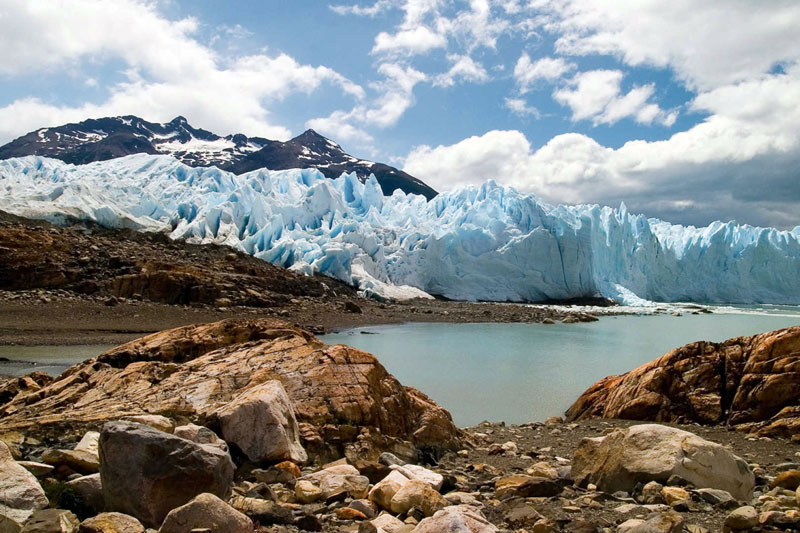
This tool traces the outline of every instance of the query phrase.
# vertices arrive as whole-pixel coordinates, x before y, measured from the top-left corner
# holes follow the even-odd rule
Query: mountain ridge
[[[271,170],[285,170],[295,168],[316,168],[328,178],[337,178],[343,173],[355,173],[362,182],[373,173],[385,194],[390,196],[397,188],[408,194],[420,194],[430,200],[438,193],[422,181],[398,169],[385,164],[357,158],[348,154],[335,142],[310,129],[287,141],[279,141],[258,137],[249,137],[240,133],[221,136],[207,130],[192,127],[186,118],[180,115],[166,123],[152,123],[133,115],[107,117],[34,130],[0,147],[0,160],[31,155],[50,157],[78,165],[139,153],[169,155],[192,167],[215,167],[238,174],[264,168]]]

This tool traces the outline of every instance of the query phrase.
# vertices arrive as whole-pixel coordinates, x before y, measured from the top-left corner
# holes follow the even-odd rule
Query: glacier
[[[457,300],[531,302],[602,296],[628,305],[646,305],[650,302],[757,303],[800,304],[800,225],[791,231],[715,222],[705,228],[686,227],[628,212],[624,205],[614,208],[591,205],[550,205],[533,196],[492,182],[442,193],[429,202],[423,197],[397,191],[386,197],[374,177],[362,182],[353,174],[330,180],[314,169],[271,171],[264,169],[237,175],[214,168],[191,168],[168,156],[139,154],[77,166],[36,155],[0,161],[0,209],[14,214],[64,224],[73,219],[93,221],[104,226],[167,232],[172,238],[231,246],[270,262],[307,274],[322,273],[356,286],[366,296],[389,300],[438,295]]]

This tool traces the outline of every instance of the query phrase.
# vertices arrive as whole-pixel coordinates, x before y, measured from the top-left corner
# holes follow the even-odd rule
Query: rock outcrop
[[[370,354],[347,346],[327,346],[307,332],[273,319],[246,320],[238,319],[163,331],[120,346],[96,358],[70,368],[53,382],[30,392],[21,392],[0,406],[0,430],[21,429],[30,434],[64,434],[98,428],[105,422],[142,414],[160,414],[213,426],[218,423],[216,412],[234,398],[271,380],[280,381],[293,405],[304,447],[313,455],[340,457],[344,453],[375,457],[383,449],[407,455],[415,450],[436,452],[458,447],[463,434],[456,428],[449,413],[414,388],[404,387]]]
[[[696,342],[674,350],[623,375],[606,377],[585,391],[566,413],[571,421],[596,417],[671,422],[696,422],[706,424],[728,424],[738,429],[759,435],[785,437],[800,441],[800,327],[793,327],[749,337],[733,338],[722,343]]]
[[[705,440],[690,432],[656,424],[642,424],[626,429],[618,429],[603,437],[583,439],[575,453],[572,464],[571,474],[576,484],[585,486],[589,483],[595,484],[599,489],[609,493],[620,491],[632,492],[637,483],[646,483],[652,481],[667,482],[671,476],[678,476],[699,488],[711,488],[725,490],[740,500],[749,500],[752,496],[755,483],[754,475],[746,462],[718,444]]]

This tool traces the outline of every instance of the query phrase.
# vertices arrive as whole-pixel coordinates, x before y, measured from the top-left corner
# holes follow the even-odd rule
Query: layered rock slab
[[[696,342],[676,349],[623,375],[606,377],[587,389],[567,411],[568,420],[578,420],[596,417],[683,423],[728,424],[738,429],[760,435],[800,439],[800,326],[747,337],[733,338],[721,343]]]
[[[147,413],[186,417],[201,424],[215,424],[217,410],[238,396],[269,381],[280,381],[293,405],[305,448],[312,453],[323,453],[326,448],[338,448],[332,454],[339,458],[346,445],[369,454],[382,449],[407,449],[407,442],[422,450],[458,449],[462,435],[453,423],[450,414],[417,390],[402,386],[371,354],[345,346],[327,346],[309,333],[277,320],[247,320],[237,319],[164,331],[127,343],[96,358],[70,368],[55,381],[31,392],[21,392],[0,406],[0,429],[20,429],[32,434],[75,432],[99,428],[104,422]]]

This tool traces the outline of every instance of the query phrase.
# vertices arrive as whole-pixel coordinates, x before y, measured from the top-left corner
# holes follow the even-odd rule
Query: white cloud
[[[529,116],[536,118],[540,118],[541,115],[538,109],[532,106],[529,106],[525,100],[520,98],[505,98],[505,107],[510,110],[515,114],[522,117]]]
[[[797,211],[800,195],[796,180],[800,156],[800,66],[794,66],[785,73],[721,88],[701,95],[692,103],[697,110],[712,113],[707,119],[686,131],[676,133],[662,141],[633,140],[616,149],[604,147],[586,135],[571,133],[556,136],[535,151],[519,131],[491,131],[480,137],[471,137],[453,145],[415,148],[406,158],[404,169],[440,190],[492,179],[526,192],[533,192],[551,202],[576,203],[594,202],[615,206],[623,199],[633,211],[696,223],[707,223],[715,218],[727,220],[745,217],[748,222],[789,228],[798,224]]]
[[[569,82],[569,86],[555,90],[553,96],[555,100],[571,109],[573,121],[592,120],[594,124],[613,124],[624,118],[630,117],[641,124],[650,124],[655,121],[667,126],[672,125],[677,117],[676,112],[666,112],[649,101],[655,90],[653,85],[636,86],[625,94],[621,94],[621,84],[624,74],[618,70],[601,70],[579,72]]]
[[[153,5],[130,0],[116,0],[110,10],[109,3],[98,0],[72,1],[68,10],[43,0],[8,0],[0,16],[0,46],[5,52],[0,59],[0,72],[7,75],[30,74],[32,70],[69,71],[82,61],[101,62],[120,59],[127,65],[126,80],[110,87],[107,99],[103,102],[78,105],[57,105],[32,98],[21,99],[0,108],[0,143],[38,127],[100,116],[136,114],[150,120],[165,121],[179,114],[200,126],[223,133],[237,132],[283,139],[290,137],[290,130],[269,121],[269,105],[293,93],[311,93],[327,82],[358,99],[364,96],[364,89],[327,67],[302,65],[286,54],[269,56],[262,54],[223,59],[193,38],[198,24],[192,19],[173,21],[164,18]]]
[[[646,65],[671,68],[689,87],[702,90],[746,80],[767,73],[776,63],[795,60],[800,54],[800,41],[797,37],[800,26],[800,2],[753,2],[745,0],[735,0],[723,2],[698,2],[690,0],[677,0],[666,2],[598,2],[594,0],[568,0],[561,2],[538,2],[535,7],[550,12],[551,18],[546,27],[559,36],[556,45],[557,51],[564,54],[585,55],[594,54],[615,55],[630,66]]]
[[[454,4],[440,0],[402,0],[401,5],[405,13],[403,20],[393,32],[381,31],[376,37],[371,53],[389,56],[406,57],[425,54],[437,49],[449,49],[450,43],[454,41],[469,54],[478,47],[495,48],[499,37],[513,26],[508,19],[495,13],[502,7],[504,12],[515,10],[512,4],[498,4],[489,0],[469,0],[467,9],[459,9],[451,16],[443,15],[444,10]],[[343,14],[348,13],[365,14],[364,9],[358,6],[337,6],[336,11]],[[367,9],[377,8],[376,4]]]
[[[520,131],[503,131],[493,130],[479,137],[475,136],[465,139],[454,145],[433,147],[425,145],[414,148],[407,157],[404,164],[404,170],[418,177],[439,191],[448,190],[459,186],[482,183],[490,178],[502,183],[508,183],[509,176],[515,176],[526,164],[529,157],[530,143]]]
[[[394,63],[382,63],[378,70],[385,78],[381,81],[370,84],[370,88],[374,90],[378,96],[371,101],[359,104],[349,111],[335,111],[327,117],[315,118],[307,121],[307,126],[338,139],[358,142],[363,147],[374,150],[369,144],[373,138],[363,129],[367,127],[387,128],[397,123],[407,109],[414,104],[413,88],[419,83],[428,79],[425,74],[412,68]]]
[[[412,28],[399,31],[395,34],[391,34],[384,32],[379,33],[376,37],[372,53],[388,53],[423,54],[437,48],[445,48],[447,42],[445,37],[425,26],[420,25]]]
[[[504,18],[492,14],[492,3],[488,0],[469,0],[469,9],[460,10],[454,17],[450,18],[441,16],[437,18],[437,26],[442,28],[444,32],[458,41],[470,52],[478,47],[495,48],[499,37],[510,28],[510,22]]]
[[[526,53],[523,53],[518,60],[514,69],[514,78],[521,94],[528,92],[535,83],[540,80],[554,81],[560,78],[575,68],[574,64],[566,62],[563,58],[559,58],[543,57],[532,63],[530,56]]]
[[[459,81],[478,83],[482,83],[488,81],[489,77],[485,69],[481,64],[474,61],[471,57],[464,55],[450,54],[447,59],[452,63],[451,68],[445,73],[438,76],[434,79],[433,85],[441,87],[450,87],[454,85]]]
[[[396,55],[409,55],[424,54],[434,49],[447,47],[447,38],[437,29],[426,25],[426,19],[433,16],[434,21],[443,0],[405,0],[403,7],[405,14],[402,22],[395,33],[381,32],[376,36],[374,45],[371,53],[375,54]]]
[[[71,2],[68,7],[45,0],[9,0],[4,2],[0,23],[0,47],[4,52],[0,58],[0,74],[27,74],[36,71],[70,68],[77,60],[89,57],[99,60],[109,57],[120,58],[133,68],[145,68],[162,77],[178,78],[195,74],[214,67],[215,61],[214,53],[191,37],[198,30],[198,22],[191,17],[173,22],[160,16],[153,5],[127,0],[111,3],[100,0],[87,0]]]
[[[396,6],[397,2],[393,0],[378,0],[371,5],[366,6],[354,5],[329,5],[329,9],[340,15],[348,15],[367,16],[372,18]]]

